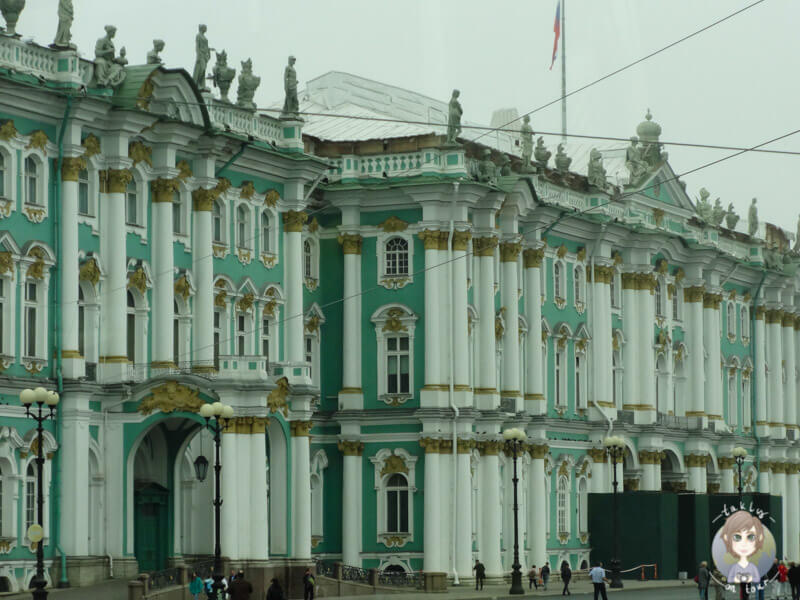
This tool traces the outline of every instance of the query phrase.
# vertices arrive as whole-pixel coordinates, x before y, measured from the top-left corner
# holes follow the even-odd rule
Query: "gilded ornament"
[[[18,133],[12,120],[6,120],[0,128],[0,140],[7,142],[11,140],[16,137]]]
[[[311,421],[290,421],[290,427],[291,437],[309,437],[313,424]]]
[[[766,307],[762,305],[756,307],[755,316],[756,320],[764,320],[765,318],[766,311]]]
[[[587,455],[591,458],[593,462],[598,463],[603,463],[607,462],[607,451],[603,448],[591,448],[587,451]]]
[[[30,137],[28,145],[26,147],[26,151],[33,148],[37,149],[46,154],[46,148],[49,140],[46,134],[43,131],[39,130],[32,133]]]
[[[656,262],[655,270],[660,274],[665,275],[669,272],[669,266],[667,261],[663,257]]]
[[[383,467],[380,472],[381,477],[388,474],[401,473],[408,475],[409,471],[404,459],[400,456],[392,454],[392,455],[386,457]]]
[[[786,312],[783,316],[782,321],[781,323],[783,327],[789,327],[793,328],[794,324],[794,315],[788,312]]]
[[[79,177],[79,173],[87,168],[87,164],[84,158],[67,157],[63,159],[61,171],[62,181],[77,182]]]
[[[231,182],[227,178],[223,177],[218,179],[216,186],[214,188],[218,195],[221,195],[227,192],[232,186]]]
[[[557,249],[556,255],[557,253],[558,258],[559,258],[563,259],[566,255],[568,251],[567,247],[563,244]]]
[[[404,231],[408,228],[408,223],[402,220],[395,216],[391,216],[380,224],[379,223],[378,228],[382,229],[384,232],[389,233]]]
[[[585,246],[579,249],[576,256],[578,262],[584,262],[586,258],[586,250]]]
[[[271,207],[275,207],[280,197],[279,193],[275,189],[271,189],[266,192],[265,197],[265,201],[264,199],[265,204]]]
[[[486,236],[488,237],[473,238],[473,253],[479,257],[493,257],[495,248],[496,248],[499,242],[498,238],[493,236]]]
[[[521,244],[518,242],[504,242],[500,244],[500,258],[501,262],[516,262],[521,250]]]
[[[147,287],[147,277],[143,268],[140,266],[128,277],[128,289],[132,288],[138,290],[140,294],[145,294]]]
[[[362,456],[364,447],[364,443],[359,441],[341,440],[336,444],[339,450],[343,456]]]
[[[222,289],[216,294],[214,300],[214,304],[216,307],[225,308],[226,306],[226,302],[227,294],[226,290]]]
[[[254,196],[256,191],[254,185],[253,181],[244,181],[240,189],[240,198],[248,200],[252,200],[253,196]]]
[[[421,438],[419,441],[420,446],[424,449],[426,454],[435,454],[440,453],[441,443],[441,439],[431,438]]]
[[[99,176],[101,193],[117,193],[119,194],[126,193],[128,184],[134,179],[131,171],[125,169],[121,170],[108,169],[99,172]]]
[[[655,208],[657,209],[653,209],[653,216],[656,227],[661,227],[665,214],[665,212],[661,209]]]
[[[192,192],[193,210],[199,212],[208,212],[212,210],[214,202],[219,194],[215,188],[209,189],[197,189]]]
[[[425,250],[438,250],[439,246],[440,232],[437,230],[433,230],[427,229],[419,232],[418,235],[419,239],[423,241],[424,246]]]
[[[452,243],[454,251],[467,251],[473,234],[469,231],[455,231],[453,235],[453,239]]]
[[[387,319],[382,329],[382,331],[396,332],[407,331],[407,328],[400,319],[405,316],[405,312],[398,308],[391,308],[387,313]]]
[[[176,178],[185,183],[193,174],[191,167],[188,161],[184,160],[181,160],[175,165],[179,172]]]
[[[276,387],[272,390],[270,392],[267,398],[267,405],[269,412],[274,413],[281,412],[284,416],[288,418],[288,403],[287,399],[290,392],[288,379],[286,377],[282,377],[276,381]]]
[[[539,268],[541,264],[544,257],[544,248],[540,248],[536,249],[529,248],[523,251],[524,268]]]
[[[284,231],[288,232],[292,232],[296,233],[301,231],[308,218],[308,214],[302,211],[297,211],[289,210],[283,214]]]
[[[748,291],[747,293],[745,293],[742,299],[744,303],[748,303],[752,300],[751,295]]]
[[[265,315],[274,316],[274,312],[277,302],[274,298],[265,303],[263,311]]]
[[[138,92],[137,96],[136,107],[145,111],[149,111],[152,98],[155,90],[155,86],[150,75],[143,83]]]
[[[7,273],[13,273],[13,268],[14,264],[13,259],[11,252],[5,251],[0,252],[0,274]]]
[[[615,352],[620,350],[620,345],[619,336],[614,335],[613,337],[612,335],[612,348]]]
[[[558,471],[558,475],[561,476],[569,477],[569,466],[567,462],[568,461],[562,461],[559,467]]]
[[[85,150],[83,156],[85,158],[90,158],[101,153],[101,146],[100,141],[94,134],[90,134],[82,141],[82,146]]]
[[[497,341],[500,341],[504,335],[505,329],[500,316],[496,316],[495,323],[495,337]]]
[[[766,311],[766,324],[780,324],[782,320],[783,315],[783,311],[776,309],[771,309]]]
[[[407,542],[407,538],[402,535],[383,536],[382,543],[387,547],[402,547]]]
[[[152,168],[152,148],[146,146],[140,141],[134,141],[129,144],[128,157],[132,159],[134,166],[141,162],[143,162]]]
[[[248,312],[252,308],[254,301],[254,295],[252,292],[248,292],[239,299],[236,304],[237,309],[241,312]]]
[[[677,283],[680,283],[685,277],[685,273],[683,269],[679,267],[675,272],[674,276]]]
[[[694,286],[690,287],[684,288],[684,302],[689,303],[701,302],[704,298],[705,290],[703,286]]]
[[[536,459],[542,459],[546,456],[549,451],[549,446],[546,444],[531,444],[528,449],[531,458]]]
[[[87,281],[91,283],[95,286],[98,284],[100,277],[100,270],[95,258],[91,257],[82,264],[79,271],[79,277],[80,281]]]
[[[184,301],[189,297],[191,290],[189,282],[185,274],[175,281],[174,286],[174,292],[176,296],[182,297]]]
[[[45,265],[44,260],[45,255],[43,250],[40,247],[36,246],[29,251],[28,256],[37,259],[27,268],[27,276],[41,281],[44,277],[44,269]]]
[[[623,262],[623,258],[620,252],[614,251],[611,256],[613,260],[615,266],[620,266]]]
[[[363,241],[362,235],[345,233],[337,236],[338,243],[342,246],[343,254],[348,255],[348,254],[357,255],[361,254]]]
[[[315,216],[311,221],[308,226],[308,231],[311,233],[316,233],[319,229],[320,226],[318,221]]]
[[[144,415],[148,415],[157,409],[164,413],[171,413],[175,411],[197,412],[206,403],[203,399],[199,397],[199,391],[193,390],[174,381],[169,381],[152,390],[152,395],[142,400],[139,404],[137,410]]]
[[[152,202],[157,203],[173,203],[174,195],[180,188],[179,179],[169,179],[159,178],[151,182]]]

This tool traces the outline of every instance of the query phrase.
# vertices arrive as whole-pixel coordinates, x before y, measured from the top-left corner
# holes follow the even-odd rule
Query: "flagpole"
[[[562,109],[562,141],[566,144],[567,124],[566,91],[566,55],[565,48],[566,44],[565,15],[565,8],[566,0],[561,0],[561,49],[562,83],[562,97],[561,101]]]

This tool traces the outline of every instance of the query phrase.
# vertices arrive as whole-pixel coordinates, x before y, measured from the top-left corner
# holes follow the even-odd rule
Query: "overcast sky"
[[[263,78],[255,99],[261,106],[283,98],[282,73],[288,54],[295,54],[300,82],[337,69],[412,90],[446,101],[453,87],[459,87],[466,120],[489,124],[493,109],[513,107],[524,113],[560,96],[560,63],[550,70],[556,0],[407,0],[397,3],[373,0],[225,0],[75,0],[73,40],[89,59],[105,24],[117,24],[116,47],[126,46],[131,64],[143,63],[154,38],[166,40],[165,65],[193,70],[196,24],[207,23],[211,47],[228,50],[229,62],[238,69],[240,61],[252,56],[255,73]],[[799,128],[800,81],[798,75],[800,3],[795,0],[769,0],[704,33],[568,99],[568,132],[584,134],[629,137],[649,107],[662,128],[662,140],[749,147]],[[572,90],[753,2],[737,0],[566,0],[567,90]],[[758,197],[761,217],[794,231],[800,209],[797,181],[800,157],[749,153],[686,177],[691,197],[703,186],[745,216],[751,197]],[[43,44],[51,42],[57,25],[57,0],[29,0],[16,29]],[[726,152],[669,147],[670,162],[678,174],[723,156]],[[561,107],[557,104],[531,116],[535,131],[560,131]],[[800,134],[770,147],[800,152]]]

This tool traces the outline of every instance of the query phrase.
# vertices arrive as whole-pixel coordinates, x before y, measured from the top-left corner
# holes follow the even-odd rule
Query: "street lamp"
[[[736,462],[738,470],[738,494],[739,506],[741,507],[742,503],[743,489],[742,470],[743,464],[747,455],[747,450],[742,447],[736,447],[732,450],[732,454]]]
[[[26,416],[33,419],[37,422],[37,450],[36,454],[37,474],[37,511],[38,531],[41,536],[39,540],[31,540],[37,542],[36,551],[36,573],[30,584],[34,589],[32,594],[34,600],[44,600],[49,595],[45,589],[47,583],[44,574],[43,547],[43,534],[42,525],[44,521],[43,470],[44,461],[43,448],[43,423],[49,418],[55,418],[55,409],[59,402],[59,395],[38,386],[35,390],[25,389],[20,394],[20,400],[25,409]],[[48,407],[49,411],[43,412],[44,405]],[[32,404],[36,404],[36,409],[31,410]]]
[[[220,539],[220,510],[222,503],[220,492],[220,477],[221,467],[220,458],[221,434],[228,426],[233,416],[233,408],[220,402],[216,402],[212,404],[205,403],[200,409],[200,416],[205,419],[205,427],[212,432],[215,445],[215,462],[214,466],[215,476],[215,498],[213,502],[215,509],[215,542],[212,593],[212,597],[219,600],[223,597],[220,592],[224,587],[222,580],[224,576],[222,571]],[[196,473],[199,480],[201,473],[202,465],[198,465],[196,460]],[[206,473],[202,473],[204,479]]]
[[[512,567],[512,572],[510,594],[524,594],[524,589],[522,583],[522,574],[519,559],[518,528],[518,492],[517,459],[523,443],[526,438],[526,434],[522,429],[516,428],[511,428],[503,431],[503,436],[507,443],[507,447],[511,450],[513,458],[513,475],[512,479],[514,494],[513,503],[514,525],[514,561]]]
[[[604,445],[609,455],[613,471],[613,524],[614,546],[614,554],[610,562],[611,572],[610,588],[623,588],[623,584],[621,578],[619,554],[620,554],[619,543],[618,512],[618,505],[617,492],[618,488],[617,471],[617,461],[623,457],[626,446],[623,438],[619,436],[610,436],[605,438]]]

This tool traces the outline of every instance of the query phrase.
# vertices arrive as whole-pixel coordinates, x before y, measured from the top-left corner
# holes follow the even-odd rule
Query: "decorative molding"
[[[265,205],[269,206],[274,208],[277,204],[280,199],[280,194],[275,189],[271,189],[266,192],[264,201]]]
[[[191,288],[186,275],[185,274],[175,281],[174,286],[174,292],[176,296],[180,296],[185,301],[189,296],[191,292]]]
[[[83,157],[87,159],[92,157],[101,153],[101,146],[100,141],[95,135],[90,133],[83,141],[81,145],[84,149]]]
[[[37,149],[46,155],[46,151],[49,140],[45,132],[41,130],[38,130],[33,132],[30,136],[29,141],[25,148],[27,150],[33,149]]]
[[[95,257],[90,257],[80,266],[79,273],[79,281],[87,281],[91,283],[95,286],[99,283],[101,273]]]
[[[408,223],[402,220],[395,216],[391,216],[377,226],[385,232],[390,233],[405,231],[408,227]]]
[[[288,416],[288,403],[287,399],[290,393],[289,383],[287,377],[282,377],[276,381],[276,387],[267,395],[267,407],[270,413],[282,413],[286,419]]]
[[[185,160],[181,160],[175,165],[179,172],[176,178],[185,183],[187,179],[191,178],[193,174],[190,164]]]
[[[137,410],[143,415],[149,415],[155,410],[160,410],[164,413],[171,413],[175,411],[199,412],[200,407],[204,405],[205,401],[199,397],[199,391],[193,390],[174,381],[169,381],[151,390],[152,395],[145,398],[139,403]]]
[[[290,421],[290,427],[291,437],[310,437],[310,430],[312,429],[313,425],[312,421]]]
[[[337,241],[342,247],[343,254],[348,255],[360,255],[362,251],[363,237],[358,234],[353,234],[345,233],[337,236]]]
[[[77,157],[67,157],[62,159],[61,175],[63,181],[76,182],[78,181],[80,172],[87,168],[87,162],[85,158]]]
[[[296,211],[290,210],[283,213],[282,217],[285,231],[291,233],[297,233],[302,232],[303,225],[308,221],[308,214],[302,211]]]
[[[129,144],[128,157],[133,160],[133,165],[136,166],[139,162],[143,162],[152,168],[152,148],[146,146],[140,141],[134,141]]]
[[[408,475],[409,470],[403,457],[395,454],[393,454],[386,457],[384,461],[384,465],[380,471],[380,476],[382,477],[388,474],[401,473]]]
[[[473,254],[478,257],[493,257],[495,248],[496,248],[499,242],[498,238],[494,236],[487,236],[485,237],[481,237],[473,238]]]
[[[253,181],[244,181],[240,189],[240,198],[248,200],[252,200],[256,192]]]
[[[15,138],[18,134],[18,132],[13,121],[14,120],[6,120],[0,128],[0,140],[8,142]]]
[[[134,272],[129,275],[127,285],[128,289],[132,288],[138,290],[143,296],[147,289],[147,277],[143,267],[139,266]]]
[[[360,441],[341,440],[336,444],[343,456],[357,456],[359,457],[363,455],[364,443]]]

